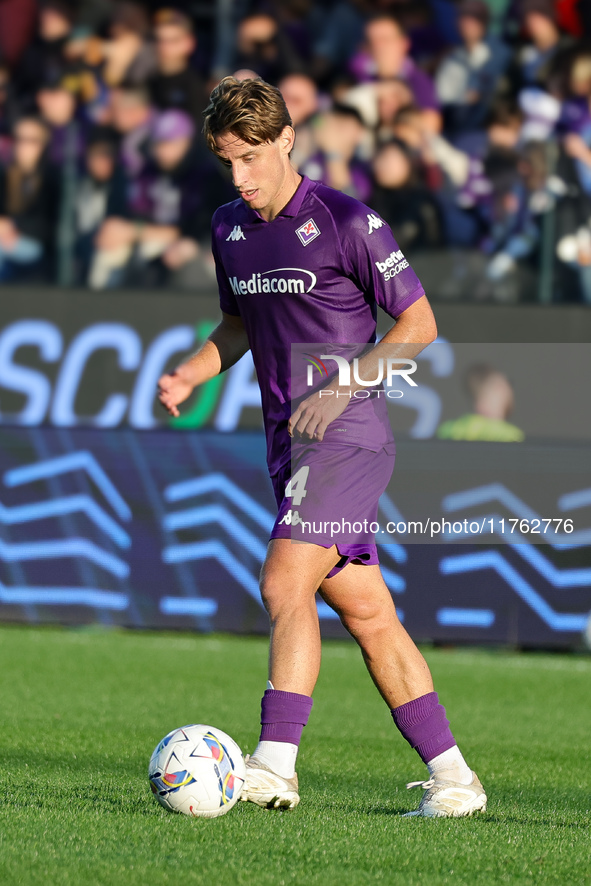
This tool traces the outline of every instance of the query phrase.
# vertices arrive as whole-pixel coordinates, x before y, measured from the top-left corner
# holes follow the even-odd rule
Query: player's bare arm
[[[187,399],[195,388],[234,365],[249,349],[248,341],[241,317],[223,313],[221,321],[198,351],[177,367],[172,373],[163,375],[158,381],[158,393],[159,401],[171,416],[179,417],[178,406]]]
[[[437,330],[433,313],[426,296],[423,296],[400,315],[395,323],[375,347],[370,350],[359,362],[359,378],[371,378],[377,375],[379,358],[391,358],[412,359],[436,338]],[[299,405],[291,417],[288,429],[291,436],[322,441],[328,425],[340,416],[350,402],[347,395],[361,389],[361,385],[355,382],[348,386],[347,391],[340,391],[335,379],[330,381],[330,388],[344,396],[319,397],[317,391]]]

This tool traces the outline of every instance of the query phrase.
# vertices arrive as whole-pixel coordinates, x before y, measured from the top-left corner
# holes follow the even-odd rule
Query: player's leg
[[[335,546],[328,548],[306,543],[293,543],[290,539],[276,538],[269,542],[266,558],[262,568],[260,581],[261,595],[270,620],[270,644],[269,679],[277,690],[311,695],[318,676],[321,651],[319,624],[315,600],[315,594],[324,577],[333,568],[340,558]]]
[[[345,627],[358,643],[371,677],[387,705],[392,709],[433,691],[433,683],[427,663],[398,618],[391,594],[382,577],[379,566],[350,564],[332,577],[324,579],[320,587],[320,592],[324,599],[338,614]]]
[[[452,735],[444,709],[434,691],[429,669],[422,655],[398,619],[393,601],[378,566],[358,565],[349,562],[339,573],[323,581],[320,590],[324,599],[339,615],[343,624],[359,644],[366,664],[376,686],[391,710],[394,721],[404,737],[417,751],[429,769],[430,781],[416,783],[425,785],[425,793],[416,814],[436,816],[458,816],[486,809],[486,796],[477,777],[467,765]]]
[[[269,616],[271,629],[269,665],[269,683],[261,704],[261,733],[257,747],[247,762],[247,784],[242,797],[263,806],[292,808],[299,802],[298,787],[295,766],[301,736],[312,706],[311,695],[317,679],[320,665],[321,645],[315,593],[323,578],[340,559],[336,547],[326,548],[310,544],[294,544],[288,538],[271,539],[261,574],[261,595]]]

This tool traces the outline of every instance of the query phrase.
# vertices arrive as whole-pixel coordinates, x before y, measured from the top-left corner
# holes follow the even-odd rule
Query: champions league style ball
[[[228,812],[240,798],[245,778],[245,763],[240,749],[232,738],[219,729],[205,725],[189,725],[172,731],[159,742],[152,755],[149,766],[148,775],[152,791],[159,803],[169,810],[197,817],[213,818]]]

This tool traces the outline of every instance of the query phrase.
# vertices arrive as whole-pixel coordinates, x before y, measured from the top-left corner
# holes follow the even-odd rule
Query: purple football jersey
[[[219,208],[212,219],[212,239],[222,312],[241,316],[246,329],[261,390],[269,470],[272,476],[290,459],[290,439],[286,429],[294,395],[291,378],[291,347],[292,343],[361,344],[375,342],[377,305],[395,318],[425,294],[422,285],[400,251],[388,225],[368,207],[350,197],[304,176],[293,198],[273,221],[268,222],[240,199]],[[339,418],[328,427],[324,439],[378,451],[393,439],[384,398],[352,400]]]

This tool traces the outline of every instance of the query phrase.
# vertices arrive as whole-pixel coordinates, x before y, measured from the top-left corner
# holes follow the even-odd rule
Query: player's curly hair
[[[221,134],[230,132],[248,144],[257,145],[275,141],[286,126],[292,126],[292,121],[280,90],[260,78],[240,80],[228,75],[215,87],[210,96],[210,102],[204,113],[204,125],[203,130],[208,147],[214,154],[218,154],[215,138]]]

